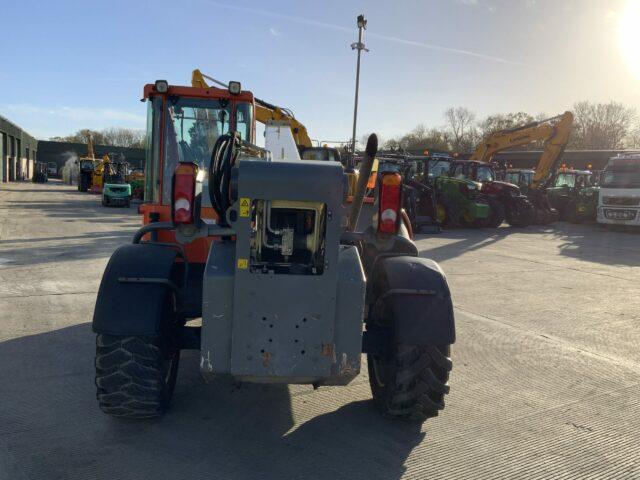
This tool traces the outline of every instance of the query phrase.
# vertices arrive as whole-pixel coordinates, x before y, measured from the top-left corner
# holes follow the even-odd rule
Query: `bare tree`
[[[399,139],[398,142],[399,147],[406,150],[435,150],[446,151],[450,149],[450,138],[448,132],[435,128],[427,129],[424,125],[420,124],[413,130]]]
[[[145,132],[141,130],[137,130],[119,127],[112,127],[101,131],[97,131],[88,129],[82,129],[71,135],[63,137],[52,137],[51,140],[56,141],[74,143],[87,143],[90,135],[95,145],[103,145],[123,147],[144,148],[145,142]]]
[[[516,128],[525,125],[534,121],[534,118],[529,114],[525,112],[512,112],[514,113],[490,115],[480,122],[480,127],[483,138],[502,130]]]
[[[625,143],[625,148],[636,149],[640,149],[640,122],[636,122],[627,136]]]
[[[143,145],[145,136],[145,132],[141,130],[136,130],[119,127],[112,127],[102,131],[105,140],[105,144],[108,145],[122,147],[139,147]]]
[[[635,118],[635,113],[634,109],[626,107],[622,103],[614,102],[593,104],[587,101],[583,101],[574,105],[573,110],[575,120],[570,147],[577,149],[600,150],[613,150],[623,148]]]
[[[477,139],[477,131],[474,126],[475,118],[475,114],[465,107],[451,107],[445,111],[444,115],[451,138],[451,146],[454,150],[461,151],[468,151],[472,149]]]
[[[105,140],[102,132],[89,129],[82,129],[73,134],[63,137],[52,137],[51,140],[54,141],[74,143],[87,143],[90,136],[95,144],[104,144]]]
[[[400,143],[398,139],[392,138],[391,138],[384,143],[384,148],[390,150],[398,150],[400,147]]]

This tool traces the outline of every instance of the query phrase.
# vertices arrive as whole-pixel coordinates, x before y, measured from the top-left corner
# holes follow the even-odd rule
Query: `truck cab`
[[[640,153],[621,155],[611,158],[601,176],[597,212],[597,222],[608,225],[625,225],[640,226]]]

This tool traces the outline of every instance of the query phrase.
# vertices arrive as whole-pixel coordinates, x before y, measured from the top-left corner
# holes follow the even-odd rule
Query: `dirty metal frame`
[[[403,226],[397,235],[380,237],[372,226],[362,232],[354,231],[362,202],[362,194],[351,206],[349,228],[343,231],[344,207],[342,203],[342,167],[338,164],[308,161],[294,164],[259,160],[241,160],[238,176],[242,178],[236,200],[229,212],[239,211],[239,198],[320,201],[327,206],[326,243],[341,246],[326,255],[326,272],[320,276],[256,275],[237,267],[239,256],[249,254],[251,218],[228,214],[228,228],[207,219],[197,217],[195,225],[174,225],[171,221],[146,224],[134,234],[133,244],[147,243],[174,249],[184,258],[184,246],[200,238],[215,238],[205,270],[203,285],[202,327],[184,326],[177,328],[174,345],[181,349],[197,349],[201,351],[201,369],[204,374],[231,374],[237,379],[258,382],[310,383],[315,386],[347,384],[359,373],[361,352],[388,357],[390,330],[372,327],[363,332],[367,303],[375,299],[364,277],[374,273],[385,259],[403,256],[417,256],[417,251]],[[178,306],[182,304],[186,281],[180,287],[173,280],[141,276],[120,276],[118,283],[155,285],[175,292]],[[412,288],[389,288],[376,301],[405,296],[435,296],[434,289]],[[145,236],[163,230],[173,231],[178,245],[142,240]],[[363,268],[357,247],[375,253],[368,255]],[[363,170],[371,167],[374,156],[366,154]],[[261,316],[269,321],[256,328],[253,319]],[[305,179],[310,177],[318,179],[311,189]],[[332,339],[323,343],[312,343],[317,338]],[[365,182],[360,182],[358,193],[364,192]],[[375,137],[368,150],[377,149]],[[305,298],[305,302],[292,302],[293,298]],[[276,340],[276,349],[267,350]],[[276,332],[287,327],[291,332]],[[298,318],[287,325],[287,319]],[[305,328],[309,331],[305,336],[301,334]],[[278,339],[278,334],[290,342]]]

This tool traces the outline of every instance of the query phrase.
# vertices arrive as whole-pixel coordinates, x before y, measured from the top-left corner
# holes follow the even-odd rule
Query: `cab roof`
[[[155,84],[145,84],[143,91],[143,101],[155,96],[169,96],[218,99],[223,98],[236,101],[254,103],[254,97],[252,92],[243,90],[238,94],[232,94],[226,89],[216,87],[202,88],[198,87],[182,86],[169,85],[167,92],[163,93],[156,92]]]

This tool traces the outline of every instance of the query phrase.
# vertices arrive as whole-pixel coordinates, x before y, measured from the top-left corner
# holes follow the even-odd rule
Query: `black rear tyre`
[[[518,228],[523,228],[531,225],[535,219],[535,208],[527,199],[522,198],[514,200],[514,202],[506,212],[506,221],[510,226]]]
[[[489,216],[486,223],[486,227],[491,228],[498,228],[504,222],[505,216],[505,209],[502,203],[497,199],[492,197],[488,197],[487,201],[490,207],[490,211]]]
[[[172,347],[163,335],[143,336],[115,336],[99,334],[96,339],[96,358],[95,358],[97,397],[101,410],[110,415],[129,418],[150,418],[160,416],[168,409],[176,381],[179,361],[179,350]]]
[[[439,411],[444,409],[444,397],[449,392],[448,377],[452,367],[452,363],[449,357],[450,346],[416,346],[398,345],[388,360],[369,353],[368,358],[369,381],[376,406],[386,415],[399,418],[420,421],[424,421],[428,418],[437,416]]]

